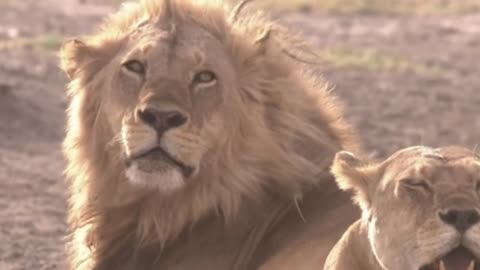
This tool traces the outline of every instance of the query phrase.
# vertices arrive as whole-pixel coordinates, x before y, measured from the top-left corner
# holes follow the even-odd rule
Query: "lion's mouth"
[[[128,168],[134,161],[149,157],[156,160],[161,160],[170,164],[178,168],[181,172],[185,178],[189,178],[194,172],[194,167],[189,166],[175,158],[166,151],[160,147],[154,147],[127,157],[126,162]]]
[[[432,263],[431,263],[420,268],[419,270],[480,270],[480,260],[473,255],[470,251],[463,247],[458,247],[447,254],[440,257]]]

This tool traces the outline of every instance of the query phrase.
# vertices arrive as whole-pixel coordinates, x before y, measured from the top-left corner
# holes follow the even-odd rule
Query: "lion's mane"
[[[240,94],[243,110],[236,112],[240,125],[231,132],[224,149],[215,149],[217,156],[211,171],[203,172],[200,180],[173,194],[164,195],[131,186],[125,178],[124,165],[120,161],[121,152],[112,141],[113,135],[101,109],[101,88],[109,85],[101,79],[112,70],[98,68],[107,60],[91,59],[72,74],[79,53],[74,46],[63,46],[62,56],[64,70],[73,75],[68,92],[70,98],[67,131],[63,146],[68,163],[66,174],[70,184],[69,223],[73,236],[70,242],[73,266],[82,269],[100,269],[96,262],[103,258],[130,252],[151,245],[166,247],[181,235],[184,230],[210,214],[221,217],[228,226],[235,226],[233,221],[239,217],[239,210],[247,205],[260,209],[274,197],[297,201],[308,187],[319,184],[336,151],[356,147],[355,133],[343,119],[342,108],[330,93],[326,84],[316,79],[298,59],[313,56],[305,45],[296,37],[258,13],[249,15],[213,1],[171,1],[171,15],[177,19],[193,22],[202,26],[221,40],[234,62],[237,74]],[[108,19],[96,33],[83,39],[94,50],[107,57],[114,55],[128,38],[133,28],[147,18],[155,18],[163,15],[164,1],[146,1],[129,4]]]

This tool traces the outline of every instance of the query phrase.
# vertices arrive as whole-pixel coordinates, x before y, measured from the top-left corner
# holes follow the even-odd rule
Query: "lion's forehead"
[[[205,29],[195,25],[181,25],[178,30],[172,33],[167,33],[159,28],[158,33],[148,33],[131,42],[132,46],[124,57],[126,59],[134,58],[144,59],[148,68],[148,81],[168,78],[182,81],[186,81],[190,80],[194,73],[205,69],[212,70],[219,75],[225,81],[231,81],[233,69],[230,66],[229,58],[224,44],[216,37]]]
[[[176,52],[183,57],[186,52],[188,57],[192,57],[199,53],[204,54],[214,53],[217,54],[218,50],[222,48],[222,42],[206,29],[198,25],[192,24],[183,24],[178,26],[175,31],[167,31],[150,27],[148,31],[137,32],[135,35],[130,36],[131,41],[135,45],[137,49],[146,54],[154,54],[156,53],[164,58],[166,54],[172,54]]]

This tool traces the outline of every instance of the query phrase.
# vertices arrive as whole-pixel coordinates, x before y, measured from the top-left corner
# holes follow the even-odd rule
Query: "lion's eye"
[[[431,186],[424,180],[420,179],[410,178],[405,178],[400,181],[401,184],[406,187],[410,189],[414,189],[416,190],[420,189],[428,192],[432,192]]]
[[[143,76],[145,73],[145,67],[143,63],[137,60],[130,60],[126,62],[123,65],[124,68],[129,71]]]
[[[212,71],[206,70],[205,71],[201,71],[195,74],[194,78],[193,79],[193,83],[198,84],[207,84],[214,83],[216,80],[216,75]]]

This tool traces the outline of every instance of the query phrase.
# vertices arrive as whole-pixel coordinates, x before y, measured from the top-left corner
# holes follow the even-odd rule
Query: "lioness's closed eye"
[[[453,146],[436,149],[420,146],[400,150],[384,161],[379,163],[366,162],[345,151],[337,153],[332,170],[341,189],[353,191],[356,203],[362,208],[363,217],[351,226],[332,250],[329,255],[324,269],[331,270],[361,269],[414,270],[480,270],[480,157],[467,149]]]

